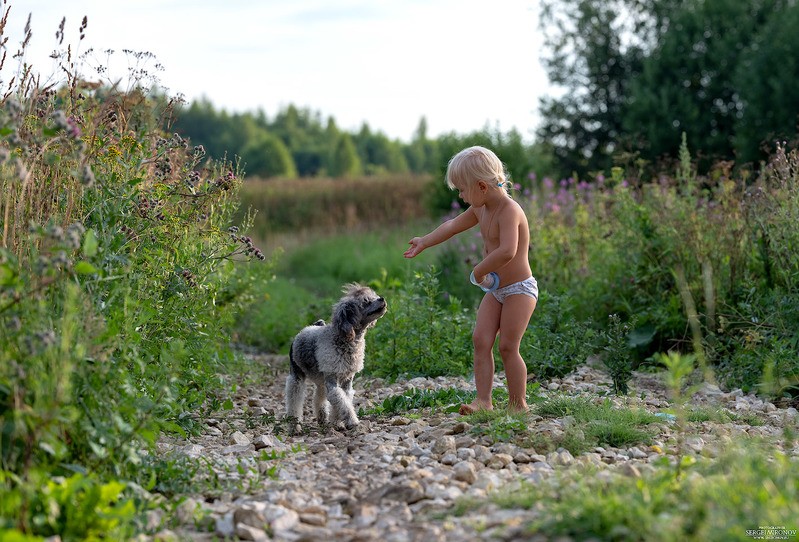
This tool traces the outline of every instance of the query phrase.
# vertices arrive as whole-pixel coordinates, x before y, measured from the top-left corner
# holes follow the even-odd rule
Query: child
[[[505,368],[509,397],[509,409],[516,411],[527,411],[526,394],[527,369],[519,351],[521,340],[537,303],[538,289],[529,264],[529,228],[526,216],[520,205],[510,198],[506,187],[508,183],[502,163],[492,151],[478,145],[461,151],[450,160],[446,175],[447,186],[458,190],[460,198],[469,205],[467,210],[424,236],[410,239],[410,248],[403,254],[407,258],[414,257],[423,251],[479,224],[484,243],[484,259],[474,267],[473,274],[476,281],[490,289],[490,273],[495,272],[499,278],[499,287],[485,295],[480,304],[473,334],[474,354],[474,369],[477,397],[472,403],[460,405],[460,414],[469,414],[480,409],[493,410],[492,393],[494,369],[493,345],[499,333],[499,351]]]

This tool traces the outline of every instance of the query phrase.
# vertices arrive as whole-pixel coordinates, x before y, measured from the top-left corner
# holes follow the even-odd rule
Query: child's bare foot
[[[469,404],[461,404],[459,410],[459,415],[469,415],[481,410],[493,410],[493,405],[489,403],[490,404],[483,403],[476,400]]]
[[[516,403],[509,403],[508,407],[508,411],[512,413],[529,413],[529,408],[525,401],[524,403],[520,404]]]

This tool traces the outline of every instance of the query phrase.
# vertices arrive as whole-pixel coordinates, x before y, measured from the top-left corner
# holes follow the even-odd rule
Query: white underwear
[[[528,279],[502,287],[492,292],[491,293],[500,304],[503,304],[506,298],[513,295],[526,295],[537,300],[538,298],[538,288],[536,279],[533,277],[528,278]]]

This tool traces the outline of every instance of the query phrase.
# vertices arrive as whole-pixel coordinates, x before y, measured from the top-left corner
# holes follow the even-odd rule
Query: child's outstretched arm
[[[478,224],[478,218],[470,206],[468,209],[456,217],[443,223],[433,231],[422,237],[414,237],[409,242],[410,246],[403,255],[407,258],[413,258],[427,248],[441,243],[447,240],[453,236],[466,230]]]

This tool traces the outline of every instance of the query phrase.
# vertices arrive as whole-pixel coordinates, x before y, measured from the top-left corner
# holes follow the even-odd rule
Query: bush
[[[390,285],[373,282],[373,286],[383,293],[388,305],[388,313],[378,321],[367,342],[366,373],[390,379],[394,379],[401,375],[410,376],[466,375],[472,370],[472,340],[473,316],[455,297],[439,304],[442,299],[438,273],[432,266],[427,272],[415,272],[413,281],[391,288]]]
[[[247,281],[232,282],[234,260],[264,260],[263,254],[231,223],[237,206],[238,172],[232,164],[205,161],[203,148],[162,130],[175,103],[137,89],[122,93],[103,87],[83,86],[81,77],[70,77],[70,84],[56,91],[40,89],[24,80],[2,103],[0,114],[0,216],[4,217],[0,255],[0,354],[0,499],[3,503],[2,526],[14,525],[27,534],[73,534],[71,519],[40,522],[34,504],[45,501],[40,492],[60,492],[55,476],[89,472],[96,476],[67,483],[92,503],[105,498],[114,483],[104,477],[125,477],[138,465],[161,431],[192,431],[195,418],[180,415],[203,407],[209,397],[225,392],[217,374],[234,357],[229,346],[230,324],[246,295]],[[82,515],[78,521],[90,528],[94,523]]]
[[[520,352],[531,374],[542,380],[565,376],[584,363],[590,355],[598,352],[601,347],[601,336],[593,327],[591,321],[581,321],[574,315],[573,302],[567,295],[555,295],[541,289],[538,304],[521,344]]]

